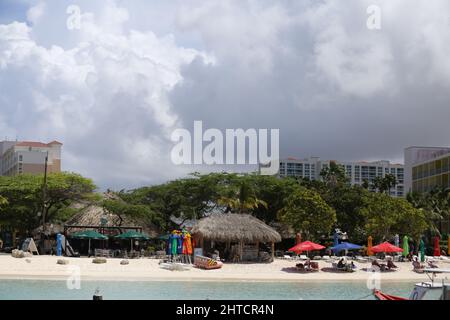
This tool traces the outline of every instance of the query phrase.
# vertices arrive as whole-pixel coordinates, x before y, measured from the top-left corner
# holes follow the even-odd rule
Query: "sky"
[[[403,148],[414,145],[448,146],[450,134],[450,58],[450,3],[446,0],[351,0],[343,1],[321,0],[249,0],[209,1],[189,0],[155,1],[0,0],[0,137],[4,138],[47,142],[57,140],[63,142],[62,165],[64,170],[79,173],[93,179],[100,189],[127,189],[159,183],[198,171],[204,172],[222,170],[221,166],[174,165],[169,156],[174,145],[170,135],[178,128],[192,130],[194,121],[203,121],[203,128],[232,129],[280,129],[280,156],[302,158],[312,156],[345,161],[380,160],[403,162]],[[379,10],[379,28],[369,28],[367,24],[373,13],[367,9],[375,4]],[[253,166],[231,166],[225,170],[254,170]]]

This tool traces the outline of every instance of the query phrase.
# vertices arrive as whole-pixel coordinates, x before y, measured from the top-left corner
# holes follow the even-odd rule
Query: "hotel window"
[[[23,155],[19,155],[19,161],[23,161]]]

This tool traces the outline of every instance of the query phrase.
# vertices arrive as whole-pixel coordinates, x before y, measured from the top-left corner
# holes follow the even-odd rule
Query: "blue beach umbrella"
[[[339,252],[343,250],[352,250],[361,249],[362,247],[358,245],[346,242],[342,242],[336,246],[330,248],[335,252]]]

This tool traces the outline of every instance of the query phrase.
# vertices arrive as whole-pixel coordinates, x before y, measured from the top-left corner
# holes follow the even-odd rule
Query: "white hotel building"
[[[320,171],[329,166],[331,161],[339,165],[343,166],[344,170],[352,185],[362,185],[365,180],[369,181],[369,185],[372,183],[375,177],[383,177],[387,174],[392,174],[396,177],[397,185],[391,189],[391,196],[398,197],[405,197],[404,182],[404,166],[401,164],[392,164],[388,161],[385,160],[372,162],[348,162],[329,160],[322,160],[317,157],[309,157],[311,158],[301,159],[289,158],[280,160],[280,164],[278,176],[283,177],[293,177],[306,178],[312,180],[321,180]]]

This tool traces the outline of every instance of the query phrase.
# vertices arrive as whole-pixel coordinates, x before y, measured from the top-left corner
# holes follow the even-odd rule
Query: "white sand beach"
[[[168,281],[172,280],[177,281],[288,281],[367,281],[372,274],[361,269],[370,267],[369,263],[356,263],[358,270],[352,273],[330,271],[331,264],[323,261],[319,261],[320,272],[300,273],[289,269],[295,265],[295,261],[275,259],[273,263],[266,264],[258,263],[225,264],[221,269],[213,270],[204,270],[193,267],[186,271],[172,271],[160,268],[158,259],[143,258],[139,259],[130,259],[128,265],[120,265],[121,259],[108,259],[106,264],[92,264],[92,258],[63,258],[69,260],[69,265],[57,265],[57,256],[34,256],[30,258],[14,258],[9,255],[0,255],[0,279],[66,279],[76,270],[80,270],[81,280],[109,280],[132,281],[156,281],[161,280]],[[428,280],[426,275],[413,272],[411,263],[395,262],[398,267],[396,271],[380,273],[380,280],[395,281],[423,281]],[[450,264],[440,262],[440,267],[449,268]]]

